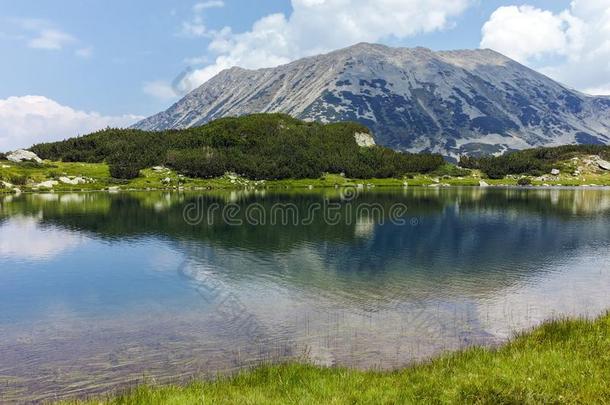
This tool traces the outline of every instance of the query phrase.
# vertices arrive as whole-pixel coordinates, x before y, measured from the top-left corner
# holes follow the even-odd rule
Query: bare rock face
[[[30,151],[24,150],[16,150],[18,151],[11,152],[7,154],[7,160],[17,163],[27,161],[32,161],[38,163],[42,163],[42,159],[41,159],[34,153]]]
[[[374,140],[373,136],[367,133],[363,132],[364,133],[355,133],[354,137],[357,143],[360,147],[371,147],[376,146],[375,140]]]
[[[600,158],[597,161],[598,166],[602,169],[608,171],[610,171],[610,162],[604,160]]]
[[[190,93],[167,110],[140,122],[134,127],[147,130],[160,130],[199,126],[218,118],[264,112],[289,114],[300,119],[322,122],[357,121],[371,129],[377,144],[408,152],[436,152],[455,158],[461,155],[498,154],[513,150],[562,144],[610,144],[610,97],[593,97],[570,89],[494,51],[486,49],[437,52],[423,48],[396,48],[364,43],[326,54],[302,59],[280,67],[254,70],[234,68],[223,71]]]

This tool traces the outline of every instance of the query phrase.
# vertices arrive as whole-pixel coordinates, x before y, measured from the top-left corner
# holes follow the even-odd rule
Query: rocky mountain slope
[[[327,54],[303,59],[275,68],[248,70],[236,67],[222,72],[165,111],[139,122],[135,128],[154,130],[198,126],[217,118],[260,112],[284,112],[301,119],[328,122],[351,120],[367,125],[373,132],[378,143],[398,150],[438,152],[455,157],[461,154],[500,153],[513,149],[576,143],[593,144],[610,142],[610,97],[592,97],[570,89],[492,50],[474,50],[435,52],[423,48],[405,49],[363,43]]]

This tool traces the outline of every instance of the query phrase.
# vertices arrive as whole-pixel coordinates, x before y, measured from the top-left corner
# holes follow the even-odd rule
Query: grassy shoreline
[[[233,377],[206,382],[196,382],[186,386],[142,386],[120,394],[79,401],[64,402],[74,404],[150,404],[231,403],[255,404],[316,403],[351,404],[356,403],[547,403],[605,403],[610,401],[610,312],[595,320],[576,319],[551,321],[518,336],[507,344],[498,348],[474,348],[444,355],[424,363],[392,372],[360,371],[341,368],[325,368],[300,364],[269,365],[243,372]]]
[[[519,177],[513,176],[502,179],[489,179],[482,177],[480,172],[473,170],[461,175],[454,174],[449,166],[443,170],[427,175],[419,174],[402,178],[372,179],[350,179],[337,174],[327,174],[317,179],[297,179],[252,181],[238,176],[228,175],[212,179],[191,178],[183,176],[170,169],[155,170],[150,168],[142,170],[139,177],[131,180],[119,180],[111,178],[108,166],[103,163],[70,163],[45,161],[43,165],[19,164],[0,160],[0,180],[11,183],[12,187],[5,187],[0,181],[0,193],[23,192],[55,192],[141,190],[196,190],[219,189],[233,190],[248,188],[282,189],[291,188],[376,187],[396,187],[415,186],[436,187],[469,186],[477,187],[482,184],[492,186],[516,186]],[[531,186],[610,186],[610,172],[601,174],[588,174],[577,178],[567,175],[562,175],[552,179],[542,180],[532,179]],[[82,178],[85,182],[81,184],[64,184],[60,178]],[[44,182],[55,182],[49,187],[41,186]]]

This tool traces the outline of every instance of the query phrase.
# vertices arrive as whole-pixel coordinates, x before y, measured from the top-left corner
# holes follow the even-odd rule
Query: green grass
[[[120,395],[86,401],[79,403],[138,404],[315,404],[320,403],[343,404],[462,403],[499,404],[544,403],[610,403],[610,313],[594,321],[580,320],[560,320],[549,322],[497,349],[474,348],[440,357],[427,363],[392,372],[367,372],[336,368],[322,368],[308,365],[292,364],[265,366],[227,378],[206,382],[198,382],[184,387],[176,386],[157,387],[143,386]]]
[[[140,171],[140,176],[131,180],[116,180],[111,177],[108,166],[104,163],[75,163],[46,161],[41,165],[26,163],[18,164],[6,161],[0,161],[0,180],[14,184],[22,191],[49,191],[49,189],[36,187],[36,184],[49,180],[55,180],[63,176],[74,176],[94,179],[91,183],[75,185],[61,183],[53,187],[53,191],[64,192],[105,190],[110,189],[133,190],[200,189],[220,189],[261,188],[278,189],[301,188],[327,188],[353,186],[372,187],[432,186],[478,186],[480,180],[485,177],[478,170],[465,170],[449,164],[428,175],[417,174],[403,178],[369,179],[351,179],[335,174],[327,174],[317,179],[295,179],[264,181],[252,181],[242,178],[232,178],[227,176],[211,179],[192,178],[181,176],[173,170],[161,171],[146,169]],[[532,177],[532,185],[569,186],[595,185],[604,186],[610,185],[610,173],[584,173],[578,178],[565,173],[572,172],[567,167],[558,178],[546,181],[538,181]],[[490,186],[515,186],[520,176],[510,176],[501,180],[484,179]],[[0,193],[12,192],[0,184]]]
[[[78,176],[94,179],[92,183],[75,185],[59,184],[53,187],[53,191],[89,191],[113,188],[129,190],[164,189],[173,189],[177,188],[192,189],[202,188],[211,189],[232,189],[250,187],[280,188],[326,188],[352,186],[375,187],[402,187],[406,183],[410,185],[430,185],[441,180],[435,175],[418,175],[410,179],[350,179],[337,174],[327,174],[317,179],[295,179],[264,181],[252,181],[242,178],[232,178],[227,176],[211,179],[192,178],[181,176],[173,170],[157,171],[146,169],[140,171],[140,176],[131,180],[118,180],[111,178],[107,164],[101,163],[70,163],[45,161],[43,165],[17,164],[5,161],[0,161],[0,179],[15,184],[15,177],[23,178],[28,184],[18,186],[23,191],[36,191],[35,185],[47,180],[56,180],[62,176]],[[448,177],[447,181],[456,185],[460,185],[460,179]],[[478,180],[470,179],[470,185],[478,185]],[[166,179],[171,180],[167,184]],[[37,191],[47,191],[43,189]]]

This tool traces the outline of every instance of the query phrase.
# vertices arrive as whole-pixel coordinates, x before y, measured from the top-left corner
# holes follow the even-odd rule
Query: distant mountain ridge
[[[263,112],[284,112],[301,119],[325,122],[354,121],[364,124],[372,130],[378,143],[399,150],[416,152],[429,151],[455,157],[462,154],[499,153],[514,149],[577,143],[586,144],[610,144],[610,97],[589,96],[568,88],[492,50],[433,51],[423,48],[393,48],[381,45],[362,43],[323,55],[305,58],[276,68],[249,70],[235,67],[224,71],[190,93],[167,110],[137,123],[134,128],[154,130],[199,126],[217,118]]]

